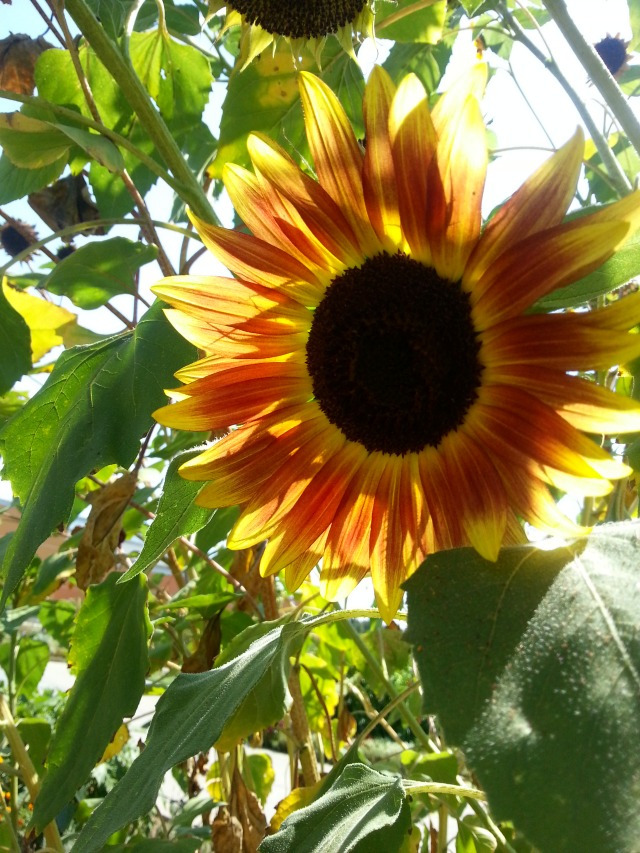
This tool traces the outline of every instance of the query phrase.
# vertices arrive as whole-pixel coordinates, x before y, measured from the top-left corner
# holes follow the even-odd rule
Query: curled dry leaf
[[[92,506],[78,549],[76,565],[76,583],[81,589],[86,590],[90,584],[99,583],[116,563],[115,551],[119,544],[122,516],[136,488],[137,478],[134,473],[127,472],[117,480],[107,484],[87,497]]]
[[[212,828],[212,836],[216,853],[257,853],[259,846],[265,835],[267,823],[256,795],[248,789],[236,764],[234,769],[229,804],[220,808]]]
[[[28,195],[28,202],[31,207],[53,231],[58,231],[70,226],[92,221],[100,217],[100,213],[91,196],[83,174],[68,176],[57,181],[50,186]],[[83,233],[101,235],[105,233],[103,227],[86,228]]]
[[[0,41],[0,88],[22,95],[32,95],[35,89],[34,72],[36,61],[41,53],[53,47],[42,37],[34,39],[25,34],[14,34]]]

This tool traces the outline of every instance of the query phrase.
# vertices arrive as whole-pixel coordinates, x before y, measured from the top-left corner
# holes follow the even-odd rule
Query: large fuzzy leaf
[[[461,747],[487,794],[495,818],[512,821],[542,853],[635,851],[640,833],[640,818],[637,807],[640,788],[640,644],[637,627],[640,622],[640,526],[636,522],[605,526],[588,538],[554,551],[542,551],[530,546],[504,549],[497,563],[489,563],[468,548],[432,555],[407,584],[409,599],[409,638],[414,644],[428,712],[438,714],[449,743]]]
[[[349,763],[330,787],[324,788],[320,797],[308,805],[296,811],[286,819],[277,833],[265,839],[260,846],[261,853],[287,853],[294,850],[298,853],[367,853],[371,851],[401,851],[411,829],[410,808],[400,778],[379,772],[359,763]]]

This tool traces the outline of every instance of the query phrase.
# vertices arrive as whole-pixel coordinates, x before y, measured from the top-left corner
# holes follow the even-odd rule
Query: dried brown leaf
[[[53,47],[42,36],[35,40],[25,34],[14,34],[0,41],[0,88],[22,95],[32,95],[35,89],[34,72],[36,61],[42,52]]]
[[[76,583],[81,589],[86,590],[90,584],[99,583],[116,563],[115,552],[120,540],[122,515],[135,491],[137,480],[135,473],[127,472],[114,482],[108,483],[97,491],[90,494],[87,499],[92,506],[78,549],[76,564]]]

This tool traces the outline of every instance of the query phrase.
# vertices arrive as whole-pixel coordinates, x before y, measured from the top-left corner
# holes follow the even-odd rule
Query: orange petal
[[[457,501],[463,528],[471,544],[481,556],[490,561],[496,560],[504,538],[507,520],[507,499],[501,479],[486,452],[473,438],[461,429],[446,436],[438,449],[440,453],[448,487],[451,491],[453,501]]]
[[[640,355],[640,336],[609,329],[594,316],[605,312],[576,312],[567,314],[529,315],[514,318],[482,334],[482,359],[489,371],[517,363],[548,367],[560,370],[605,370],[618,363],[623,363]]]
[[[349,222],[358,240],[362,253],[366,255],[374,254],[379,248],[379,243],[369,221],[364,199],[362,182],[363,156],[349,121],[339,100],[330,88],[317,77],[307,72],[300,72],[299,76],[301,97],[308,140],[312,153],[319,182],[333,199]]]
[[[411,508],[401,505],[402,490],[401,485],[401,475],[402,465],[401,458],[388,456],[378,487],[376,499],[373,509],[370,539],[371,561],[370,570],[376,596],[376,603],[383,619],[388,623],[392,621],[402,601],[403,592],[400,586],[414,566],[406,561],[407,555],[405,533],[402,522],[402,516]]]
[[[584,136],[580,128],[569,141],[537,169],[531,177],[513,194],[488,223],[470,259],[464,274],[465,284],[471,289],[474,283],[504,251],[514,244],[531,235],[560,224],[574,195],[580,171],[584,149]]]
[[[309,228],[328,250],[333,255],[349,266],[357,264],[361,256],[356,237],[337,204],[317,182],[303,173],[285,152],[272,140],[259,134],[253,134],[249,137],[247,145],[256,173],[283,196],[296,205],[299,212]]]
[[[229,548],[242,548],[249,547],[278,532],[278,528],[282,519],[293,507],[315,475],[340,449],[346,440],[342,434],[324,419],[321,430],[314,428],[313,433],[274,474],[270,480],[250,502],[241,514],[228,538]]]
[[[195,381],[179,389],[179,394],[187,398],[156,411],[154,416],[158,422],[174,428],[201,431],[225,428],[263,415],[279,407],[301,403],[311,398],[311,388],[304,366],[279,362],[259,362],[255,364],[239,364],[218,375],[214,374]]]
[[[195,225],[207,248],[234,274],[243,279],[280,290],[303,304],[318,304],[324,290],[323,285],[309,269],[289,254],[281,249],[253,236],[222,228],[197,220],[192,216]]]
[[[201,317],[213,326],[218,325],[226,326],[243,323],[258,318],[269,321],[268,334],[275,334],[310,328],[311,314],[296,301],[274,289],[232,278],[196,276],[175,276],[162,280],[152,287],[153,292],[166,302],[188,314]]]
[[[506,365],[495,373],[495,382],[526,388],[527,392],[537,397],[554,409],[575,428],[592,433],[611,434],[640,431],[640,403],[585,379],[559,371],[526,364]]]
[[[360,580],[368,573],[370,565],[370,555],[369,536],[373,511],[379,483],[383,473],[387,457],[380,453],[371,453],[366,462],[354,474],[335,513],[327,541],[327,546],[321,574],[321,594],[326,599],[333,600],[346,597]]]
[[[263,556],[262,561],[266,572],[271,573],[283,568],[295,559],[313,543],[331,525],[341,500],[355,472],[364,464],[367,454],[366,450],[360,445],[354,442],[347,442],[316,471],[313,478],[286,515],[282,517],[277,542],[270,540]]]
[[[297,590],[307,577],[312,570],[318,565],[323,553],[327,535],[326,530],[308,550],[293,561],[285,568],[285,585],[290,592]]]
[[[611,255],[618,244],[623,241],[629,230],[629,225],[623,222],[608,221],[585,225],[583,220],[576,220],[524,239],[504,252],[479,280],[471,295],[474,313],[481,329],[522,313],[542,297],[560,287],[577,280],[597,268]]]
[[[468,259],[480,235],[482,198],[488,160],[485,128],[478,100],[484,88],[487,72],[485,63],[478,63],[444,94],[432,112],[433,121],[438,137],[437,160],[442,178],[448,212],[444,231],[433,236],[432,251],[434,266],[441,277],[456,281],[461,278]]]
[[[468,419],[472,424],[481,444],[494,456],[504,454],[508,457],[511,448],[523,451],[541,465],[547,465],[576,477],[615,479],[626,475],[629,469],[615,460],[607,453],[561,418],[555,411],[522,389],[511,386],[490,386],[481,388],[480,397]]]
[[[364,110],[366,148],[364,160],[363,181],[364,196],[369,218],[381,244],[387,251],[394,252],[403,247],[398,202],[398,191],[393,162],[389,132],[389,117],[391,104],[395,93],[395,87],[388,74],[379,66],[375,66],[368,81],[365,93]]]
[[[389,129],[397,186],[398,203],[403,232],[413,257],[424,263],[429,263],[431,258],[427,227],[427,205],[436,207],[444,213],[444,198],[439,173],[435,169],[429,184],[430,165],[434,158],[437,141],[428,106],[427,96],[423,86],[414,74],[409,74],[401,81],[391,106],[389,118]]]

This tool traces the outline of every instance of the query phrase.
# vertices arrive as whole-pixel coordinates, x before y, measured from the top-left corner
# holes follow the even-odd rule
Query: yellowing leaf
[[[23,318],[29,327],[31,335],[31,346],[33,362],[35,363],[54,347],[64,344],[63,327],[70,323],[76,322],[76,315],[69,311],[28,293],[16,290],[8,286],[5,280],[3,284],[4,294],[8,302]]]
[[[272,833],[277,832],[284,820],[296,811],[308,805],[313,801],[320,790],[324,780],[319,780],[317,783],[311,786],[296,788],[278,804],[276,811],[271,820],[270,827]]]
[[[127,725],[122,723],[107,746],[98,764],[108,761],[122,750],[129,738],[129,731]]]

